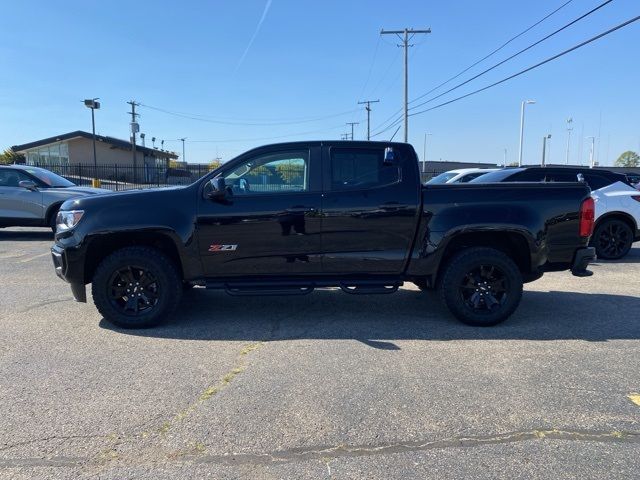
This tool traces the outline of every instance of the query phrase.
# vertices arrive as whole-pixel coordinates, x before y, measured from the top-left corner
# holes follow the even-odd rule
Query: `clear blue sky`
[[[4,69],[0,79],[0,149],[79,129],[90,131],[90,113],[81,103],[82,98],[101,97],[102,109],[97,112],[97,133],[128,139],[127,100],[134,99],[145,105],[238,125],[198,121],[140,107],[140,126],[147,136],[167,140],[164,146],[180,152],[179,137],[187,137],[186,154],[188,162],[206,162],[220,155],[225,161],[250,147],[289,140],[338,138],[349,129],[344,122],[360,122],[355,131],[356,139],[366,136],[366,115],[357,100],[381,99],[372,109],[373,130],[402,106],[402,52],[391,35],[380,38],[379,29],[432,28],[432,34],[417,36],[410,51],[410,98],[415,98],[460,71],[565,2],[561,0],[515,1],[502,0],[474,1],[296,1],[292,0],[111,2],[68,1],[54,2],[41,0],[3,4],[3,26],[0,30],[0,57]],[[564,121],[573,116],[571,162],[588,161],[588,135],[600,137],[596,148],[601,164],[610,164],[623,150],[640,150],[640,21],[528,74],[483,93],[411,119],[409,140],[422,157],[424,133],[429,131],[428,160],[502,162],[505,147],[509,163],[517,158],[520,101],[528,97],[538,102],[527,109],[524,162],[540,161],[543,134],[551,133],[551,162],[564,162],[567,137]],[[638,0],[617,0],[558,35],[442,99],[465,93],[522,69],[640,13]],[[462,77],[479,72],[598,5],[600,0],[574,0],[568,6]],[[389,139],[395,128],[376,138]],[[290,122],[278,125],[245,124]]]

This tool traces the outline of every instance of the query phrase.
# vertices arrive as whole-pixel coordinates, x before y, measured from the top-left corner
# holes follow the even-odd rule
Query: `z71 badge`
[[[235,251],[239,245],[235,244],[212,244],[207,251],[212,252],[234,251]]]

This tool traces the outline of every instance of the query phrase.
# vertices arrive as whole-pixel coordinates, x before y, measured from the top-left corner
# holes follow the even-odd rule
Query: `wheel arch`
[[[102,260],[112,253],[122,248],[133,246],[144,246],[154,248],[162,252],[174,263],[181,278],[184,278],[183,262],[175,240],[172,237],[170,232],[164,231],[152,231],[130,232],[113,232],[95,236],[88,241],[87,246],[84,269],[84,279],[85,283],[91,282],[96,269]]]
[[[638,230],[638,226],[636,221],[633,216],[625,212],[621,211],[611,211],[613,212],[608,212],[600,216],[596,221],[594,227],[594,231],[603,223],[608,220],[613,220],[613,219],[622,221],[628,224],[628,226],[632,229],[632,233],[635,234]]]
[[[56,214],[61,206],[64,202],[64,199],[63,201],[59,201],[52,204],[48,206],[44,217],[44,221],[47,226],[51,224],[52,216]]]
[[[531,272],[532,268],[531,249],[529,243],[526,238],[522,233],[513,231],[495,231],[477,230],[458,233],[451,237],[445,246],[436,271],[434,285],[439,281],[445,266],[455,254],[467,248],[474,247],[485,247],[494,249],[500,251],[510,257],[515,263],[522,274],[527,274]]]

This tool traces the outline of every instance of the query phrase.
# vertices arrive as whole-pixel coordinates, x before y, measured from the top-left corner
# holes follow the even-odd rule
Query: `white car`
[[[595,202],[595,212],[596,224],[591,243],[596,249],[598,257],[606,259],[617,259],[627,255],[634,241],[640,241],[640,192],[626,184],[621,182],[617,182],[610,185],[591,192]]]
[[[596,248],[597,257],[604,259],[618,259],[627,255],[634,241],[640,241],[640,193],[631,186],[628,178],[623,174],[616,173],[603,169],[592,169],[581,167],[526,167],[508,168],[487,174],[474,180],[473,183],[514,182],[573,182],[577,180],[579,175],[590,186],[595,203],[595,228],[589,244]]]
[[[477,168],[467,168],[465,169],[461,169],[451,170],[438,175],[429,180],[426,184],[462,183],[466,183],[484,174],[498,170],[489,168],[485,169]]]

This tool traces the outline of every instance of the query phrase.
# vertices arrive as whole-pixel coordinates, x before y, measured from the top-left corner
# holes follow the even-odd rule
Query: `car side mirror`
[[[222,203],[229,203],[232,195],[232,191],[226,184],[224,177],[217,177],[210,180],[211,189],[207,195],[209,199]]]
[[[37,186],[34,181],[28,180],[21,180],[23,181],[19,181],[18,185],[19,187],[27,189],[31,191],[36,191],[38,190]]]

